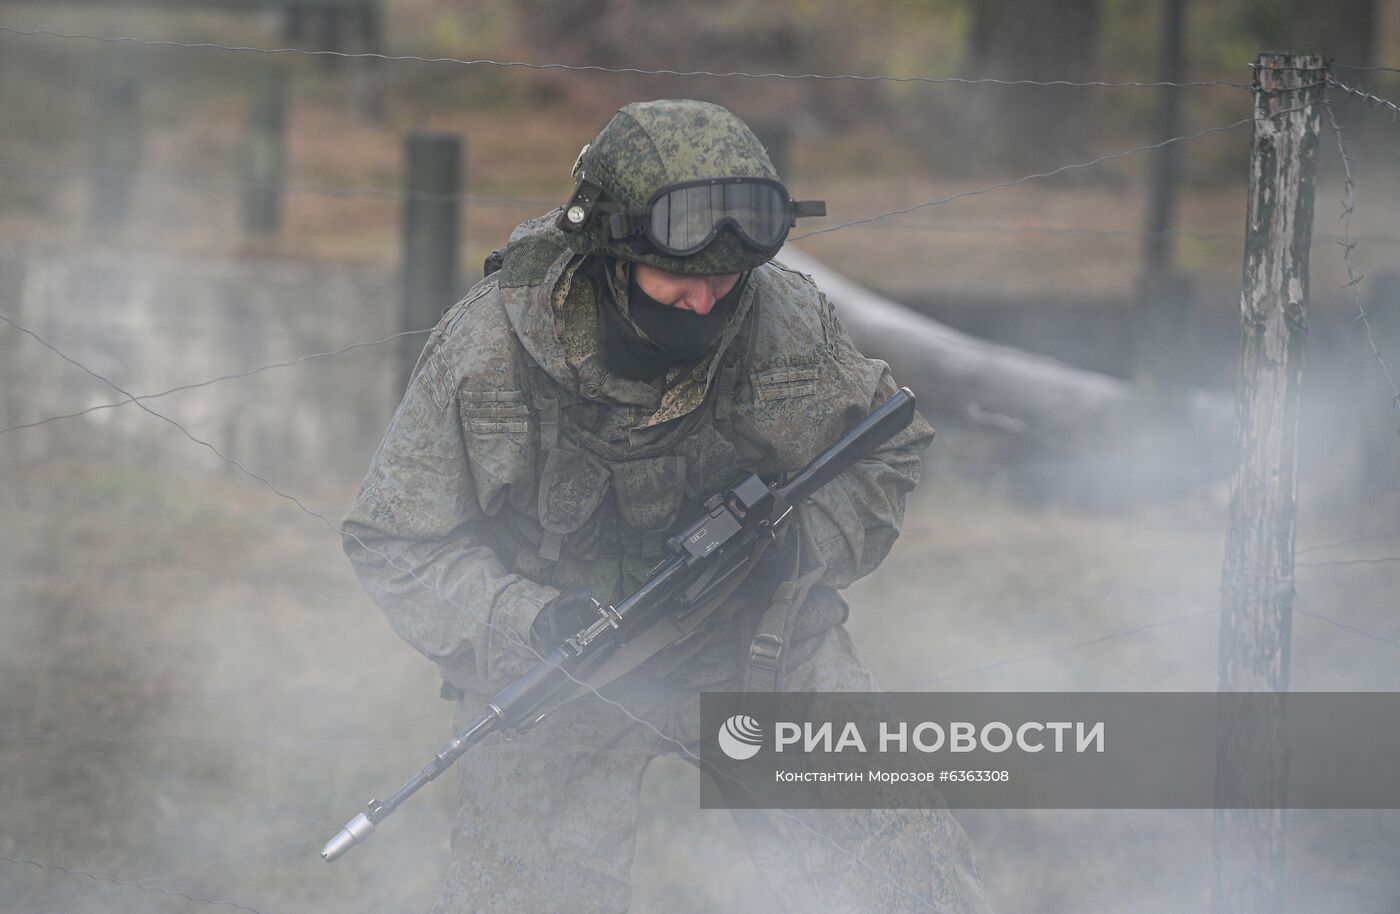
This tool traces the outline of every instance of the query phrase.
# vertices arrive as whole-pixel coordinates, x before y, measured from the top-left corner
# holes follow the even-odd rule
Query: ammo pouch
[[[591,454],[581,450],[553,447],[547,453],[538,488],[538,519],[544,534],[538,548],[540,557],[550,561],[558,561],[564,538],[580,529],[591,517],[607,492],[610,474],[607,466]]]
[[[619,512],[626,524],[641,535],[641,555],[648,558],[663,554],[668,532],[674,523],[682,503],[686,480],[686,460],[678,453],[615,463],[610,470]]]

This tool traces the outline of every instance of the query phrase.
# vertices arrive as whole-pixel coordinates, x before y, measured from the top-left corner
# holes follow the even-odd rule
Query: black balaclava
[[[736,311],[748,278],[748,273],[742,274],[731,290],[718,300],[708,314],[704,315],[659,303],[646,294],[637,284],[633,273],[630,269],[625,307],[616,300],[607,281],[597,283],[600,293],[600,341],[604,362],[616,375],[633,380],[649,381],[661,376],[673,366],[698,360],[713,350],[730,318]],[[602,269],[607,270],[608,266],[600,262]]]

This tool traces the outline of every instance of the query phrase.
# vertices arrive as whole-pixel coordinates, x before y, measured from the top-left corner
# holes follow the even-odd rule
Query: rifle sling
[[[773,692],[782,690],[787,647],[791,642],[799,610],[811,589],[827,570],[811,536],[805,506],[797,506],[799,537],[793,560],[792,570],[787,579],[775,590],[770,604],[759,617],[757,626],[749,642],[748,653],[742,676],[742,690],[748,692]],[[808,570],[800,573],[805,559],[812,563]]]

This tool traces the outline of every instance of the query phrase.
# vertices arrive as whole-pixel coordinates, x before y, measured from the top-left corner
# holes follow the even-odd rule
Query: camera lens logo
[[[719,730],[718,739],[722,751],[732,759],[740,761],[750,759],[760,751],[763,735],[762,727],[754,718],[745,715],[735,715],[726,720]]]

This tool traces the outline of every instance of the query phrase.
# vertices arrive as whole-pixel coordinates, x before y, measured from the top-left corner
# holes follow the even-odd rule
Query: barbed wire
[[[404,747],[418,744],[410,739],[388,739],[369,735],[315,736],[258,732],[256,735],[223,733],[215,734],[126,733],[116,734],[85,731],[59,732],[28,731],[20,729],[0,730],[0,737],[6,744],[27,745],[67,744],[86,741],[120,745],[164,745],[198,747],[215,744],[243,747],[266,747],[289,744],[299,744],[314,748],[333,746],[362,745],[370,747]]]
[[[270,284],[293,274],[322,274],[338,270],[345,276],[375,276],[389,278],[382,265],[301,259],[260,259],[220,256],[216,259],[204,249],[182,254],[172,247],[155,250],[128,247],[120,243],[97,242],[85,247],[82,238],[69,238],[66,244],[58,245],[46,241],[0,240],[0,257],[10,255],[48,264],[60,263],[67,267],[106,273],[121,273],[150,279],[216,281],[247,283],[248,266],[256,264],[259,280]],[[191,329],[227,331],[227,323],[200,323],[184,318],[168,326]]]
[[[953,223],[887,222],[876,227],[883,228],[932,231],[959,234],[1009,234],[1013,235],[1036,234],[1073,237],[1119,237],[1135,239],[1158,237],[1173,237],[1206,242],[1213,241],[1230,241],[1242,243],[1245,239],[1243,231],[1235,232],[1209,231],[1173,228],[1158,230],[1041,224],[1019,225],[1000,223]],[[1400,236],[1381,233],[1354,236],[1357,241],[1400,244]],[[1341,234],[1316,233],[1313,237],[1327,240],[1342,240]]]
[[[1218,614],[1218,608],[1172,617],[1143,624],[1126,629],[1102,634],[1091,639],[1015,657],[932,677],[892,689],[892,691],[915,691],[936,683],[1002,668],[1007,666],[1090,647],[1150,630]]]
[[[1363,558],[1340,560],[1333,560],[1317,562],[1296,562],[1294,567],[1302,567],[1313,568],[1342,566],[1369,565],[1400,563],[1400,556],[1393,557]]]
[[[161,185],[197,189],[281,191],[298,194],[313,194],[343,198],[367,197],[391,200],[410,200],[428,202],[462,202],[485,207],[510,208],[556,207],[559,202],[515,197],[482,195],[467,193],[438,193],[359,186],[287,183],[239,179],[176,175],[141,170],[131,171],[110,167],[52,167],[0,161],[0,170],[56,178],[88,178],[106,176],[125,179],[135,183],[147,181]]]
[[[0,429],[0,434],[34,428],[58,421],[79,417],[102,410],[120,407],[132,402],[148,400],[179,392],[206,387],[225,380],[247,377],[272,369],[298,364],[313,358],[331,356],[406,336],[430,333],[430,329],[406,331],[380,339],[353,344],[329,352],[308,354],[292,360],[266,364],[242,371],[182,385],[158,392],[127,399],[94,405],[81,410],[51,415]],[[1003,344],[973,338],[951,328],[945,328],[945,332],[939,337],[946,344],[983,352],[988,350],[1006,348]],[[969,409],[975,408],[976,403],[968,403]],[[1027,429],[1024,433],[1033,436],[1033,432]],[[987,461],[978,461],[979,465]]]
[[[547,211],[559,206],[559,200],[484,196],[473,193],[432,193],[332,185],[282,185],[278,183],[198,178],[144,171],[125,172],[114,168],[65,168],[37,167],[0,161],[0,171],[21,172],[57,178],[84,178],[99,174],[122,176],[134,182],[148,181],[162,185],[198,188],[269,190],[280,188],[302,193],[321,193],[341,197],[368,196],[389,199],[474,203],[478,206],[514,207]],[[1003,223],[883,223],[877,228],[897,228],[901,230],[947,232],[951,234],[1057,235],[1092,238],[1185,238],[1191,241],[1244,241],[1243,232],[1206,231],[1177,228],[1150,231],[1139,228],[1100,228],[1089,225],[1018,225]],[[1400,245],[1400,235],[1390,235],[1383,232],[1370,232],[1354,237],[1358,241]],[[1342,236],[1318,231],[1313,237],[1334,241]]]
[[[1208,83],[1162,83],[1158,84],[1085,82],[1085,83],[988,80],[969,80],[917,77],[861,77],[845,75],[825,76],[814,74],[789,75],[783,74],[712,73],[705,71],[646,71],[631,69],[614,69],[594,67],[571,67],[563,65],[545,65],[481,60],[475,61],[405,57],[396,57],[388,55],[344,54],[337,52],[314,52],[297,49],[265,49],[232,47],[205,43],[187,44],[172,42],[148,42],[140,39],[64,34],[37,30],[31,34],[43,34],[67,38],[86,38],[102,41],[129,41],[152,46],[175,45],[181,47],[211,47],[231,51],[255,51],[261,53],[286,53],[329,54],[346,57],[380,57],[387,60],[420,60],[424,62],[444,62],[451,60],[456,63],[504,66],[523,66],[539,69],[602,70],[609,72],[630,72],[662,75],[801,79],[884,79],[901,81],[954,82],[987,82],[1005,85],[1133,86],[1144,88],[1167,86],[1217,85],[1226,81],[1215,81]],[[403,336],[428,331],[407,331],[373,342],[358,344],[328,353],[315,353],[290,362],[273,364],[237,374],[221,376],[198,384],[186,385],[158,393],[138,396],[124,390],[113,382],[72,359],[29,330],[0,314],[0,319],[18,331],[28,334],[66,361],[107,384],[125,396],[125,400],[100,405],[81,412],[52,417],[30,425],[0,429],[0,433],[60,419],[76,417],[98,409],[111,408],[133,402],[151,414],[173,425],[191,440],[208,448],[221,459],[232,464],[249,476],[265,485],[276,494],[291,501],[304,512],[326,523],[334,531],[357,540],[366,549],[389,558],[386,554],[376,550],[332,524],[325,516],[309,509],[295,497],[281,491],[268,480],[251,472],[240,462],[223,454],[212,445],[192,435],[177,422],[145,406],[141,401],[238,377],[244,377],[270,368],[296,364],[311,358],[333,355],[363,346],[374,345]],[[1085,168],[1106,161],[1161,147],[1171,143],[1192,139],[1212,133],[1235,129],[1253,118],[1245,118],[1234,123],[1167,140],[1157,143],[1099,157],[1087,162],[1063,166],[1053,171],[1027,176],[981,189],[954,195],[945,199],[925,202],[915,206],[870,217],[807,233],[794,239],[825,233],[856,225],[866,224],[889,216],[901,214],[1001,188],[1013,186],[1038,178],[1050,177],[1072,169]],[[950,673],[907,688],[911,689],[950,678],[986,671],[1010,664],[1022,662],[1086,647],[1168,625],[1216,614],[1220,610],[1210,610],[1145,624],[1126,630],[1107,634],[1091,640],[998,662],[990,665]],[[108,882],[119,887],[127,887],[186,899],[194,902],[227,906],[259,914],[257,909],[229,902],[196,896],[114,879],[55,864],[46,864],[30,859],[0,855],[0,859],[17,864],[30,864],[41,869],[52,869],[74,875]],[[688,756],[699,760],[683,743],[668,736],[648,722],[637,717],[621,705],[583,683],[579,683],[592,691],[601,699],[616,706],[635,722],[646,725],[659,737],[675,744]],[[1349,218],[1354,201],[1354,190],[1348,165],[1347,174],[1348,207],[1345,213],[1344,239],[1347,249],[1347,257],[1351,257],[1355,242],[1350,235]],[[1400,647],[1400,642],[1364,631],[1313,612],[1296,610],[1301,613],[1355,632],[1366,637]],[[839,845],[835,840],[812,829],[838,849],[868,869],[888,879],[888,875],[873,869],[861,859]],[[1299,563],[1300,566],[1316,566],[1334,564],[1358,564],[1370,561],[1400,561],[1400,559],[1381,559],[1312,563]],[[363,190],[384,196],[403,196],[399,193],[368,188]],[[1349,276],[1353,281],[1347,284],[1354,289],[1359,280],[1352,272],[1350,258],[1348,264]],[[20,30],[0,27],[0,32],[26,33]],[[909,895],[906,889],[890,880],[892,885]],[[447,600],[447,595],[435,588],[428,587]],[[1338,131],[1338,144],[1340,149],[1343,141]],[[808,828],[812,827],[799,819],[794,819]],[[1400,393],[1397,393],[1397,407],[1400,408]],[[1234,86],[1247,87],[1237,83],[1227,83]],[[1343,147],[1342,154],[1346,164],[1346,153]],[[497,628],[503,634],[514,635]],[[1368,339],[1371,333],[1367,322]],[[1380,354],[1376,350],[1375,355],[1380,360]],[[1364,309],[1360,316],[1365,320]],[[923,902],[921,896],[913,895]],[[1349,90],[1353,94],[1360,94],[1353,90]],[[1385,373],[1389,381],[1388,368]],[[318,192],[326,191],[317,187]],[[1329,118],[1332,113],[1329,105]]]
[[[1173,624],[1218,614],[1219,610],[1210,610],[1142,624],[1129,629],[1108,633],[1089,640],[996,662],[939,676],[901,688],[905,690],[914,690],[941,681],[991,670],[1014,664],[1085,648]],[[232,907],[256,912],[256,909],[232,903],[152,887],[133,882],[129,883],[92,874],[74,868],[55,865],[51,868],[77,876],[85,876],[117,885],[172,895],[210,904],[225,904]],[[329,524],[325,517],[312,512],[293,497],[279,491],[264,479],[253,474],[235,460],[222,454],[211,446],[191,435],[177,423],[139,403],[143,409],[169,422],[191,439],[212,449],[218,455],[270,487],[276,492],[291,500],[305,511]],[[32,332],[0,314],[0,319],[11,325],[15,329],[30,335],[70,363],[108,384],[128,398],[126,402],[136,402],[136,398],[123,390],[116,384],[76,362]],[[1400,647],[1400,642],[1339,621],[1311,611],[1299,610],[1302,614],[1313,617],[1372,640]],[[809,829],[849,856],[856,862],[868,867],[861,859],[841,846],[831,837],[822,833],[796,816],[791,817],[805,828]],[[636,722],[646,725],[663,738],[674,742],[691,757],[695,757],[684,744],[663,734],[648,722],[638,718],[625,708],[619,705],[620,709]],[[22,858],[1,858],[21,862],[31,862],[43,868],[43,864]],[[890,879],[892,885],[903,893],[912,894]],[[871,866],[870,869],[885,878],[889,878],[887,874],[882,874]],[[617,704],[603,696],[598,696],[612,704]],[[916,899],[921,896],[913,895]],[[1299,563],[1306,565],[1311,563]]]
[[[1343,622],[1314,611],[1301,609],[1295,606],[1292,612],[1324,622],[1340,629],[1345,630],[1364,638],[1384,643],[1396,648],[1400,648],[1400,640],[1395,639],[1373,633],[1348,623]]]
[[[1345,144],[1344,129],[1338,122],[1329,99],[1324,95],[1322,102],[1335,138],[1343,170],[1344,180],[1343,185],[1344,191],[1342,211],[1339,217],[1343,227],[1343,258],[1348,279],[1344,287],[1351,290],[1358,319],[1362,324],[1371,353],[1380,368],[1381,374],[1390,389],[1391,402],[1396,412],[1395,423],[1400,432],[1400,390],[1391,374],[1390,369],[1376,342],[1371,323],[1360,293],[1359,285],[1363,277],[1357,273],[1355,262],[1356,241],[1351,237],[1351,220],[1356,207],[1355,186],[1351,165],[1352,161]]]
[[[1349,623],[1345,623],[1319,612],[1299,608],[1292,595],[1296,593],[1295,582],[1292,576],[1276,576],[1261,572],[1250,572],[1226,569],[1222,574],[1222,589],[1227,588],[1239,591],[1270,603],[1286,597],[1290,612],[1316,619],[1375,641],[1382,642],[1400,648],[1400,641],[1376,634]],[[1278,589],[1272,592],[1258,590],[1257,584],[1261,581],[1275,584]],[[1308,563],[1294,563],[1293,568],[1304,565]]]
[[[1341,90],[1346,94],[1360,98],[1371,103],[1377,107],[1386,108],[1391,111],[1393,121],[1400,112],[1400,105],[1390,100],[1377,95],[1364,89],[1347,85],[1329,76],[1326,84]]]
[[[72,745],[86,743],[105,743],[139,747],[174,746],[202,749],[212,746],[235,746],[243,748],[283,749],[289,745],[301,745],[309,749],[322,750],[331,745],[341,752],[353,749],[368,750],[392,749],[414,751],[421,751],[422,743],[420,739],[376,737],[299,737],[288,734],[227,735],[207,734],[194,735],[152,734],[119,735],[82,732],[34,732],[14,731],[3,735],[5,744],[20,746]],[[600,755],[627,756],[651,752],[648,748],[623,746],[602,748],[580,744],[550,742],[551,748],[584,751]],[[8,747],[0,743],[0,750]]]
[[[468,613],[479,614],[464,602],[455,601],[440,587],[434,585],[411,567],[400,564],[390,553],[372,547],[356,534],[338,526],[323,514],[310,508],[295,496],[280,489],[270,480],[250,470],[236,458],[225,454],[213,444],[192,434],[181,423],[149,407],[115,382],[73,358],[33,331],[0,312],[0,321],[31,338],[66,362],[117,391],[145,412],[173,427],[189,440],[205,448],[221,460],[233,466],[306,514],[318,520],[333,532],[353,541],[366,550],[384,559],[390,566],[407,575],[419,586],[435,594],[449,604]],[[646,728],[663,742],[674,747],[701,769],[729,780],[760,800],[743,780],[714,766],[693,751],[684,741],[663,732],[653,723],[637,715],[619,701],[602,694],[597,687],[577,678],[572,672],[550,660],[517,633],[494,622],[488,617],[480,618],[481,623],[534,656],[538,661],[551,665],[574,684],[620,712],[630,720]],[[790,819],[805,830],[824,841],[859,867],[880,878],[898,892],[931,909],[931,900],[909,889],[887,872],[880,870],[827,834],[786,809],[775,809],[776,813]]]
[[[892,229],[929,231],[956,234],[1005,234],[1014,235],[1037,234],[1071,237],[1121,237],[1136,240],[1153,237],[1173,237],[1204,241],[1244,241],[1244,232],[1212,232],[1173,228],[1154,231],[1139,229],[1039,224],[1017,225],[1001,223],[955,222],[884,222],[875,227]],[[1400,236],[1395,236],[1394,240],[1400,243]]]
[[[320,836],[318,832],[275,845],[266,847],[260,846],[246,852],[222,857],[200,864],[129,881],[118,881],[119,884],[82,896],[57,901],[26,909],[22,914],[40,914],[45,911],[105,896],[121,888],[136,887],[148,890],[145,884],[157,881],[165,881],[222,865],[312,842]],[[82,873],[85,877],[90,874]]]
[[[47,29],[22,29],[0,26],[0,32],[29,37],[48,37],[109,43],[128,43],[144,47],[208,50],[266,55],[294,55],[343,59],[528,69],[632,75],[756,80],[760,79],[830,81],[1090,88],[1137,88],[1141,89],[1226,87],[1253,90],[1249,84],[1227,79],[1212,79],[1183,82],[1161,81],[1045,80],[947,76],[871,74],[832,74],[658,69],[553,63],[411,54],[387,54],[367,51],[355,52],[289,47],[270,48],[221,44],[213,42],[184,42],[133,37],[61,32]]]
[[[45,911],[105,896],[121,888],[136,887],[146,889],[145,884],[159,880],[164,881],[222,865],[312,842],[321,836],[319,832],[270,846],[258,846],[246,852],[222,857],[203,863],[129,881],[118,881],[119,884],[82,896],[57,901],[26,909],[22,914],[40,914]]]
[[[364,186],[290,184],[163,174],[140,170],[129,172],[114,168],[33,166],[0,161],[0,170],[34,174],[55,178],[86,178],[101,174],[123,177],[137,183],[144,181],[170,186],[205,189],[264,190],[282,189],[294,193],[323,194],[340,197],[366,196],[387,199],[421,200],[431,202],[461,201],[481,206],[511,208],[531,208],[547,211],[560,205],[557,199],[491,196],[468,193],[445,194],[397,190]],[[1072,236],[1132,237],[1136,238],[1170,236],[1204,241],[1227,240],[1243,240],[1243,232],[1215,232],[1173,228],[1155,231],[1123,228],[1105,228],[1047,225],[1013,225],[989,223],[940,224],[936,223],[887,223],[881,227],[970,233],[977,232],[1016,234],[1037,233]],[[1400,244],[1400,236],[1379,233],[1357,236],[1357,240]],[[1316,237],[1331,239],[1341,236],[1322,234]]]
[[[1391,72],[1400,73],[1400,67],[1384,66],[1371,66],[1353,65],[1337,63],[1333,63],[1330,65],[1332,69],[1344,69],[1365,72]]]
[[[1275,577],[1265,574],[1236,571],[1232,572],[1226,571],[1222,577],[1222,588],[1228,587],[1245,593],[1266,601],[1277,601],[1281,595],[1294,593],[1294,583],[1291,577]],[[1368,631],[1352,624],[1343,622],[1319,612],[1298,607],[1296,600],[1289,600],[1289,612],[1318,620],[1365,638],[1400,648],[1400,641]],[[1251,578],[1255,582],[1262,580],[1269,581],[1281,587],[1280,591],[1268,592],[1258,590],[1255,583],[1250,583]]]
[[[27,173],[56,178],[85,178],[103,174],[173,186],[201,188],[262,190],[284,189],[291,192],[318,193],[344,197],[369,196],[390,199],[418,199],[432,202],[459,201],[488,206],[551,209],[560,205],[557,199],[489,196],[467,193],[444,194],[396,190],[361,186],[290,184],[163,174],[140,170],[129,172],[113,168],[32,166],[24,164],[0,161],[0,170]],[[962,232],[1040,233],[1070,235],[1144,237],[1165,235],[1202,240],[1243,240],[1243,232],[1210,232],[1171,228],[1154,232],[1145,230],[1046,225],[1023,226],[986,223],[939,224],[921,223],[889,223],[887,227]],[[1373,234],[1360,239],[1400,243],[1400,236]]]
[[[131,397],[127,399],[94,405],[78,411],[49,416],[41,419],[0,428],[0,434],[38,427],[54,422],[83,416],[102,410],[119,407],[131,403],[161,398],[175,393],[207,387],[220,382],[250,377],[269,370],[293,366],[315,359],[331,357],[359,349],[375,346],[398,339],[431,333],[432,328],[403,331],[374,340],[355,343],[334,350],[310,353],[294,359],[261,365],[254,368],[222,375],[202,381],[175,386],[162,391]]]
[[[28,865],[44,871],[60,872],[75,877],[84,877],[91,880],[115,886],[134,889],[153,894],[182,899],[195,903],[213,906],[225,907],[254,914],[268,914],[257,908],[221,899],[207,897],[121,879],[60,864],[42,862],[34,859],[0,853],[0,860],[16,865]]]
[[[1295,556],[1356,544],[1400,536],[1400,530],[1385,531],[1386,532],[1306,547],[1295,551]]]
[[[170,388],[164,391],[138,396],[136,400],[147,400],[178,392],[200,388],[225,380],[247,377],[271,369],[293,365],[315,358],[335,355],[356,349],[375,345],[408,335],[431,333],[431,328],[420,330],[406,331],[376,340],[353,344],[329,352],[308,354],[292,360],[271,363],[234,373]],[[0,429],[0,434],[32,428],[67,419],[80,417],[98,411],[123,406],[134,400],[126,399],[96,405],[80,410],[51,415]],[[975,338],[949,327],[941,326],[940,340],[945,344],[981,352],[1006,348],[1005,344]],[[980,412],[975,402],[968,402],[966,411],[970,417]],[[89,264],[100,269],[112,268],[127,269],[125,265],[98,264]],[[1038,437],[1031,428],[1023,428],[1022,433],[1033,438]],[[1024,465],[1030,461],[1014,461],[1015,465]],[[976,463],[981,466],[988,461],[980,460]]]
[[[1262,65],[1255,61],[1249,61],[1244,64],[1253,72],[1303,72],[1320,73],[1329,68],[1328,66],[1271,65]],[[1302,87],[1291,87],[1292,88],[1283,91],[1292,91]]]
[[[1076,647],[1084,647],[1084,645],[1098,644],[1100,642],[1116,637],[1123,637],[1123,635],[1132,634],[1136,633],[1147,628],[1158,626],[1158,624],[1168,624],[1172,621],[1176,621],[1180,619],[1174,619],[1172,620],[1167,620],[1162,623],[1150,623],[1146,626],[1139,627],[1116,634],[1104,635],[1094,640],[1075,645],[1065,648],[1054,648],[1052,652],[1059,652],[1065,649],[1073,649]],[[1044,654],[1037,654],[1035,655],[1029,655],[1024,658],[1013,658],[1008,661],[1002,661],[995,663],[988,668],[978,668],[970,670],[962,670],[962,672],[954,673],[950,675],[942,677],[938,677],[938,679],[945,679],[945,677],[960,676],[975,672],[981,672],[981,670],[993,668],[997,666],[1005,665],[1005,663],[1020,662],[1024,659],[1032,659],[1036,656],[1041,656]],[[1356,561],[1338,561],[1338,563],[1298,563],[1304,567],[1322,567],[1322,565],[1337,564],[1369,564],[1369,560],[1360,560]],[[114,403],[111,405],[106,405],[99,407],[95,407],[95,409],[102,409],[102,407],[107,407],[123,405],[131,400],[122,400],[122,402]],[[65,414],[61,417],[50,417],[50,422],[54,419],[64,419],[64,417],[77,416],[80,412],[75,414]],[[210,382],[203,382],[199,385],[183,385],[183,388],[175,388],[178,389],[187,389],[193,386],[202,386],[205,384],[210,384]],[[1230,125],[1227,127],[1219,127],[1219,129],[1232,129],[1230,128],[1244,122],[1236,122],[1235,125]],[[1064,231],[1094,231],[1092,230],[1074,230],[1074,227]],[[225,377],[213,379],[214,382]],[[1016,227],[1007,227],[1014,231]],[[251,374],[251,372],[242,372],[242,374]],[[1128,150],[1126,154],[1130,154],[1132,150]],[[1124,231],[1122,230],[1108,230],[1111,231]],[[1233,238],[1233,235],[1228,235],[1229,238]],[[149,396],[161,396],[159,395],[146,395]],[[304,358],[296,361],[304,361]],[[1342,544],[1352,542],[1350,540]],[[1277,112],[1280,113],[1289,113],[1287,112]],[[1168,230],[1171,231],[1178,231],[1176,230]],[[392,337],[387,338],[392,340]]]
[[[1088,168],[1105,162],[1124,158],[1143,152],[1155,150],[1174,144],[1236,129],[1253,121],[1253,114],[1228,124],[1204,129],[1193,133],[1172,137],[1156,143],[1141,145],[1117,152],[1105,154],[1087,161],[1069,164],[1044,172],[1040,172],[935,199],[818,229],[794,236],[790,240],[796,241],[841,230],[846,228],[870,224],[892,216],[903,215],[933,206],[942,205],[993,191],[1017,186],[1033,180],[1053,177],[1066,172]],[[1273,117],[1299,110],[1295,108],[1281,111],[1268,116]]]
[[[1175,616],[1103,634],[1086,640],[959,670],[893,688],[892,691],[915,691],[937,683],[1095,646],[1148,631],[1219,614],[1219,608]],[[1370,639],[1400,648],[1400,641],[1337,620],[1315,611],[1303,610],[1295,606],[1293,611],[1328,623]],[[1361,559],[1315,562],[1295,562],[1294,567],[1319,567],[1400,563],[1399,556],[1374,559]],[[1248,585],[1235,584],[1245,589],[1249,589]],[[1334,545],[1347,545],[1349,541]]]

